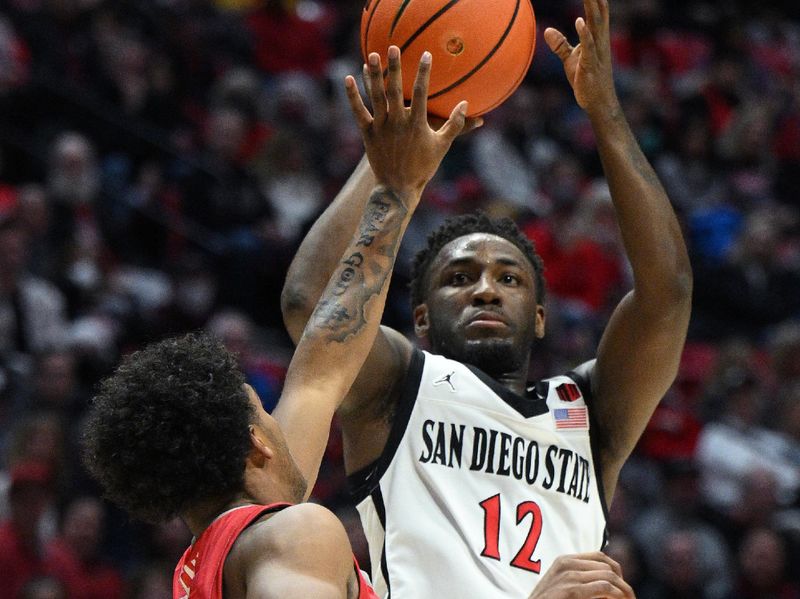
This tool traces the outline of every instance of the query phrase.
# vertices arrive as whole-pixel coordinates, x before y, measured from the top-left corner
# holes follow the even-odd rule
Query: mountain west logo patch
[[[559,399],[564,402],[573,402],[582,397],[582,395],[577,385],[572,383],[561,383],[556,389]]]

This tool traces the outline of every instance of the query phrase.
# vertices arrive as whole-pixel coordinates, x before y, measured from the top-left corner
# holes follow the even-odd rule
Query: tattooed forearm
[[[357,270],[363,265],[364,259],[362,253],[356,252],[342,261],[343,267],[336,272],[338,276],[333,282],[333,288],[330,292],[337,297],[345,294],[350,285],[356,276]]]
[[[400,241],[403,224],[408,212],[402,198],[390,188],[378,187],[372,194],[365,208],[358,231],[323,294],[305,332],[307,336],[322,336],[326,341],[343,342],[363,329],[366,324],[366,306],[370,299],[381,293],[391,272]]]
[[[383,200],[378,194],[373,194],[369,201],[364,217],[362,220],[358,237],[357,246],[370,246],[374,240],[375,236],[379,231],[391,207],[391,202]]]

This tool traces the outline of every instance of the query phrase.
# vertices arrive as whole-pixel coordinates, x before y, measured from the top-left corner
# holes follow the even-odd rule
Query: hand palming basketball
[[[346,91],[354,115],[361,131],[369,161],[377,182],[398,191],[418,193],[434,175],[441,161],[455,138],[464,128],[468,102],[459,102],[443,126],[436,131],[431,128],[427,119],[427,100],[431,63],[431,53],[424,53],[420,61],[413,90],[413,95],[410,107],[404,105],[402,86],[402,68],[399,48],[391,46],[388,52],[388,78],[385,86],[380,58],[376,52],[368,56],[368,68],[365,72],[368,79],[366,87],[369,91],[373,112],[367,109],[352,76],[345,78]]]
[[[553,28],[547,28],[544,33],[545,40],[550,48],[562,61],[568,81],[572,87],[578,104],[591,115],[600,111],[608,110],[618,105],[613,83],[611,50],[610,43],[609,9],[607,0],[584,0],[586,19],[580,17],[575,21],[580,43],[572,47],[563,33]]]

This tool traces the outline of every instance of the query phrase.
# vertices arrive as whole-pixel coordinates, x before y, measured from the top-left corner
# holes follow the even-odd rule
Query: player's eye
[[[467,284],[469,282],[469,278],[467,274],[462,272],[456,272],[450,276],[450,284],[456,286]]]
[[[501,282],[506,285],[513,286],[518,285],[520,281],[518,276],[510,273],[504,273],[501,278]]]

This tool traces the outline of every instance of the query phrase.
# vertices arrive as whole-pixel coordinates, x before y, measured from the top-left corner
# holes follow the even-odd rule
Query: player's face
[[[429,271],[427,299],[414,310],[415,326],[418,335],[427,336],[434,351],[451,358],[474,365],[494,376],[515,371],[526,367],[532,341],[544,335],[544,309],[536,303],[535,274],[532,266],[520,249],[510,242],[496,235],[477,233],[458,238],[445,245],[434,260]]]
[[[293,503],[302,501],[305,493],[307,483],[291,455],[283,433],[275,419],[265,411],[257,394],[251,386],[245,385],[249,400],[256,414],[256,420],[255,424],[260,430],[267,445],[272,451],[272,457],[269,461],[268,468],[270,473],[268,495],[265,495],[264,502],[273,501],[285,501]]]

